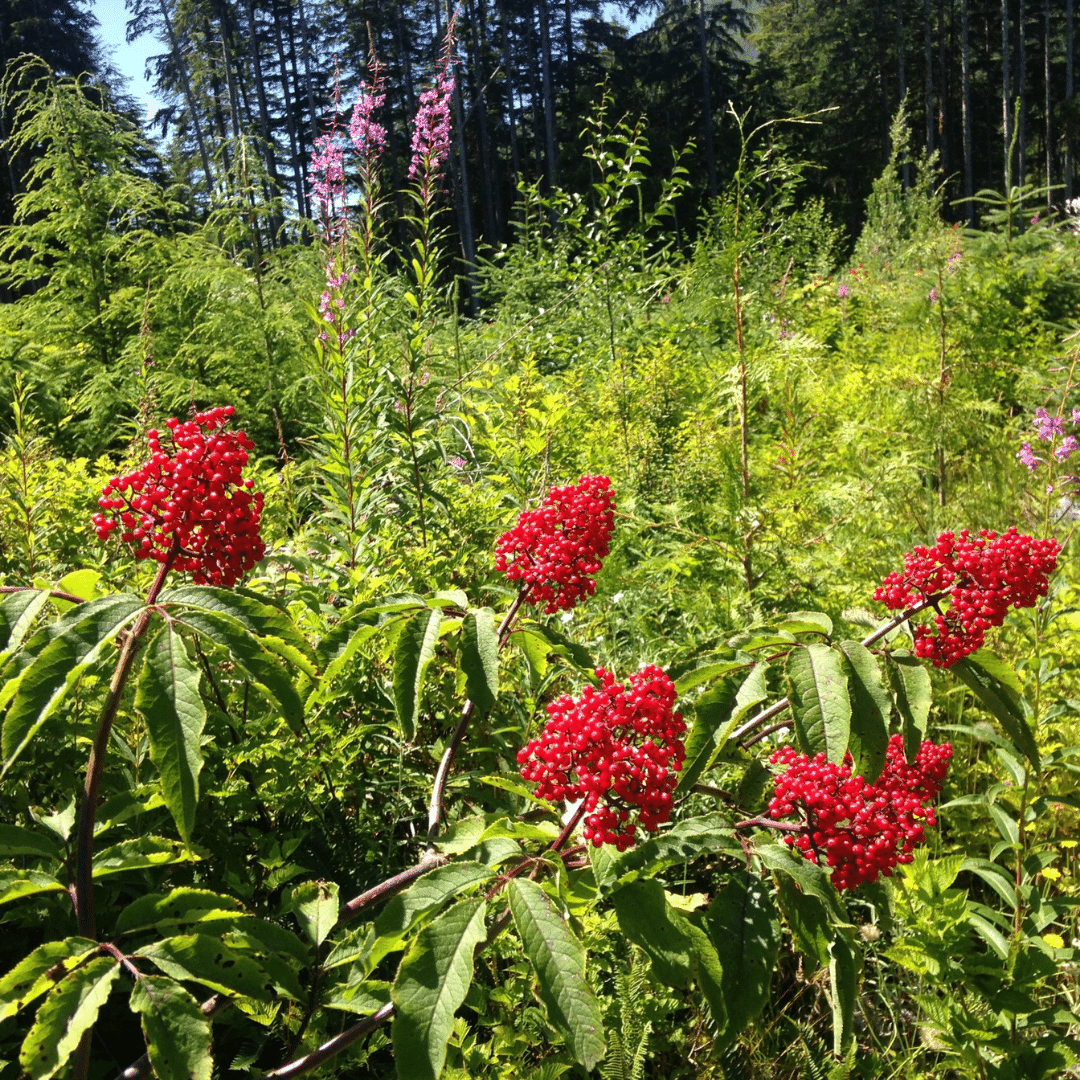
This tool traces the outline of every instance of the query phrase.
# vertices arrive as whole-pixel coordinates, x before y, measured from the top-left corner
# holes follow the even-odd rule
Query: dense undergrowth
[[[234,897],[262,916],[295,927],[296,884],[325,879],[344,899],[415,863],[424,851],[430,778],[446,748],[464,688],[453,621],[474,605],[505,608],[515,591],[493,565],[495,540],[553,485],[605,474],[617,495],[616,529],[592,601],[541,623],[501,665],[497,700],[474,726],[448,787],[448,820],[534,809],[518,778],[517,750],[536,734],[547,702],[582,685],[581,669],[667,665],[685,688],[679,706],[690,721],[706,712],[690,672],[746,652],[764,657],[822,632],[791,613],[828,613],[837,639],[860,638],[887,616],[872,592],[913,546],[962,528],[1054,535],[1065,547],[1045,603],[1012,614],[988,644],[1011,667],[994,668],[1023,724],[1010,730],[968,681],[934,668],[930,732],[954,745],[937,824],[914,862],[892,877],[829,900],[863,957],[845,980],[840,944],[774,862],[779,891],[755,946],[769,962],[761,995],[725,1030],[695,986],[665,977],[662,961],[636,940],[591,869],[556,888],[583,942],[607,1037],[604,1077],[1032,1077],[1069,1075],[1077,1060],[1077,754],[1079,750],[1073,495],[1067,460],[1032,471],[1016,460],[1039,406],[1068,419],[1075,405],[1080,238],[1069,223],[1041,217],[1027,191],[987,199],[984,227],[969,233],[943,224],[928,162],[908,192],[893,169],[879,180],[853,257],[818,205],[799,200],[800,169],[773,150],[768,131],[747,132],[735,181],[711,207],[690,250],[678,243],[679,163],[659,196],[641,188],[647,133],[602,107],[581,140],[594,183],[587,195],[523,189],[515,244],[489,255],[477,275],[480,314],[464,318],[438,245],[437,189],[400,235],[373,213],[374,234],[293,226],[315,242],[257,252],[251,242],[257,197],[196,221],[178,196],[138,178],[131,135],[60,83],[27,98],[22,137],[45,145],[17,223],[3,240],[6,281],[27,291],[0,311],[0,382],[4,384],[0,569],[4,585],[57,589],[83,597],[147,590],[155,569],[93,534],[100,488],[145,458],[145,432],[171,417],[229,402],[256,445],[267,554],[245,586],[278,603],[315,651],[292,671],[305,698],[302,723],[290,726],[229,649],[195,637],[189,655],[206,708],[200,800],[190,843],[138,848],[142,839],[174,833],[141,712],[125,703],[112,737],[98,828],[133,846],[99,882],[99,926],[142,894],[191,885]],[[541,1003],[520,941],[503,936],[481,958],[448,1040],[445,1077],[554,1077],[584,1074],[562,1026]],[[348,967],[326,968],[298,997],[248,1001],[214,1019],[218,1075],[256,1074],[314,1047],[379,1005],[394,957],[372,990]],[[108,670],[92,664],[35,744],[7,770],[0,793],[3,822],[67,836]],[[389,595],[436,596],[449,614],[410,725],[403,722],[394,676],[403,626],[346,639]],[[5,880],[0,970],[9,971],[34,945],[72,933],[69,898],[17,886],[35,855],[16,851]],[[673,821],[710,813],[762,813],[772,787],[761,758],[736,745],[719,748],[701,791],[681,791]],[[752,861],[734,843],[653,867],[670,910],[688,914],[727,891]],[[109,1000],[97,1025],[95,1076],[142,1054],[138,1026],[124,1002]],[[341,1059],[339,1076],[390,1075],[389,1036],[380,1028]],[[28,1018],[0,1026],[1,1077],[15,1077]],[[759,702],[784,694],[783,665],[762,665]],[[303,682],[310,662],[324,675],[314,691]]]

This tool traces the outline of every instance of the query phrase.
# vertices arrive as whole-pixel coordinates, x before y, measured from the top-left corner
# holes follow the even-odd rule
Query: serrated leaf
[[[194,827],[199,791],[198,779],[203,763],[200,744],[207,714],[199,691],[200,672],[189,656],[184,642],[171,623],[166,623],[148,649],[137,688],[134,706],[146,720],[151,758],[160,775],[165,801],[184,843],[189,845]]]
[[[472,861],[457,861],[434,869],[417,880],[406,890],[391,898],[375,921],[375,930],[378,935],[401,935],[407,933],[423,915],[439,908],[449,900],[471,886],[491,879],[495,874],[491,868]]]
[[[548,660],[552,647],[545,637],[537,633],[526,630],[516,629],[510,635],[509,640],[521,649],[529,666],[531,675],[534,683],[539,683],[546,675],[549,667]]]
[[[238,993],[260,1001],[273,1001],[275,990],[273,982],[263,967],[251,958],[230,948],[222,941],[209,935],[193,934],[176,936],[155,942],[136,951],[135,955],[149,959],[163,972],[175,979],[195,981],[216,991],[229,994]]]
[[[423,611],[406,622],[398,638],[394,653],[393,688],[396,713],[403,738],[408,742],[414,738],[420,709],[423,686],[427,669],[434,656],[442,615],[440,609],[430,610],[425,607]]]
[[[585,954],[583,948],[539,884],[518,878],[511,881],[509,889],[510,908],[525,951],[537,976],[540,997],[546,1007],[549,1020],[564,1037],[574,1057],[589,1072],[604,1056],[603,1020],[598,1000],[585,979]]]
[[[12,702],[4,720],[1,740],[4,763],[0,778],[8,771],[37,732],[88,668],[99,658],[103,650],[124,627],[136,619],[145,606],[140,598],[120,593],[81,605],[58,621],[57,634],[33,660],[22,674]]]
[[[731,876],[727,884],[710,903],[706,915],[709,934],[718,954],[723,974],[724,996],[729,1017],[728,1042],[759,1014],[767,999],[781,939],[775,908],[761,878],[742,869]]]
[[[553,627],[537,623],[529,623],[528,630],[534,630],[545,638],[551,647],[552,652],[568,660],[577,668],[590,674],[594,673],[596,665],[590,652],[586,649]]]
[[[162,976],[144,975],[136,984],[130,998],[130,1008],[140,1016],[151,1067],[158,1080],[210,1080],[212,1073],[211,1038],[209,1021],[192,995],[172,979]]]
[[[302,884],[294,889],[291,895],[291,908],[308,938],[317,946],[321,945],[338,920],[339,914],[339,888],[336,883],[324,881],[310,881]]]
[[[84,1032],[92,1027],[120,972],[120,965],[112,957],[98,957],[67,975],[52,991],[41,1006],[20,1051],[20,1065],[33,1080],[48,1080],[64,1066],[80,1042]]]
[[[615,891],[611,897],[621,931],[629,940],[643,949],[651,960],[653,972],[660,981],[669,986],[681,989],[687,987],[693,975],[693,942],[686,930],[686,920],[671,908],[667,901],[661,883],[654,878],[634,882]]]
[[[19,826],[11,825],[0,825],[0,856],[6,858],[25,855],[56,860],[64,858],[62,848],[51,835]]]
[[[851,724],[851,706],[840,654],[825,644],[813,644],[792,650],[787,659],[786,672],[791,710],[799,743],[804,752],[812,757],[823,751],[831,763],[840,764],[847,750]]]
[[[403,1080],[437,1080],[445,1062],[447,1043],[453,1029],[454,1015],[464,1000],[472,980],[475,950],[485,939],[486,904],[481,898],[456,904],[420,931],[401,963],[391,991],[395,1009],[392,1037],[397,1075]]]
[[[114,933],[118,935],[155,926],[162,928],[200,921],[210,913],[220,913],[224,916],[241,914],[240,902],[236,899],[206,890],[185,887],[176,889],[167,894],[147,894],[139,897],[125,908],[118,917]]]
[[[498,637],[493,613],[489,608],[469,610],[462,624],[460,666],[465,675],[467,696],[483,715],[490,710],[497,699],[499,680]]]
[[[913,656],[893,653],[889,657],[888,669],[890,673],[890,681],[900,718],[906,759],[909,764],[914,762],[926,733],[932,697],[932,687],[929,673],[919,659]]]
[[[829,948],[829,971],[832,1002],[833,1030],[833,1051],[839,1057],[845,1056],[853,1038],[853,1018],[858,989],[859,957],[854,947],[843,934],[836,934]]]
[[[232,660],[243,669],[263,695],[280,710],[281,714],[294,732],[299,733],[303,726],[303,704],[291,678],[276,656],[267,648],[264,639],[258,638],[238,621],[212,611],[183,609],[172,613],[177,622],[190,628],[198,634],[228,650]]]
[[[744,857],[743,847],[735,836],[731,818],[719,813],[682,820],[669,830],[655,835],[648,840],[632,847],[614,859],[611,871],[616,881],[628,882],[642,876],[654,874],[663,867],[689,861],[706,854],[727,854],[737,858]]]
[[[192,585],[168,589],[159,594],[158,604],[173,605],[215,613],[229,618],[240,624],[253,634],[260,637],[276,638],[308,657],[314,658],[312,649],[287,612],[268,602],[266,598],[243,588],[225,588]]]
[[[33,951],[0,979],[0,1021],[6,1019],[53,988],[65,974],[84,957],[98,948],[97,942],[78,937],[71,937],[63,940],[46,942]]]
[[[985,650],[981,650],[956,662],[950,669],[961,681],[973,691],[983,707],[997,719],[1015,746],[1029,760],[1036,771],[1040,769],[1040,757],[1037,743],[1028,724],[1016,675],[1003,661]]]
[[[677,791],[687,791],[713,763],[722,750],[730,734],[750,709],[767,698],[767,664],[756,664],[744,678],[727,678],[701,695],[695,705],[695,719],[685,745],[686,757],[677,782]]]
[[[26,635],[33,626],[35,620],[49,598],[47,592],[28,589],[4,596],[0,604],[0,665],[2,665],[22,643]]]
[[[825,906],[833,922],[841,924],[849,923],[850,919],[825,869],[796,854],[784,844],[772,842],[755,846],[755,853],[767,868],[793,880],[802,891],[819,899]]]
[[[876,657],[861,642],[845,641],[838,645],[848,665],[848,684],[851,706],[851,747],[855,774],[862,775],[871,783],[879,777],[885,762],[889,736],[888,730],[891,713],[891,704]]]
[[[308,708],[313,708],[327,700],[332,696],[334,682],[352,662],[362,645],[372,638],[380,629],[379,616],[371,611],[363,611],[353,618],[341,622],[319,644],[318,654],[323,667],[322,678],[309,699]]]
[[[43,893],[65,891],[65,886],[53,877],[43,872],[31,870],[29,871],[0,871],[0,905],[31,895]]]
[[[783,618],[775,624],[776,629],[794,634],[813,632],[822,634],[826,637],[832,636],[833,628],[833,621],[826,613],[809,611],[798,611],[785,614]]]
[[[176,841],[154,836],[146,836],[118,843],[94,855],[93,874],[94,879],[112,874],[187,861],[197,857]]]
[[[807,961],[809,974],[830,963],[829,946],[834,933],[823,905],[819,899],[800,890],[793,879],[784,874],[778,874],[777,879],[779,905],[785,916],[798,950]]]

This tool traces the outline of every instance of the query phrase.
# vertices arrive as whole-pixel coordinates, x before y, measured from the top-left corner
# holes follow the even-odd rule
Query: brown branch
[[[46,590],[51,599],[55,599],[78,605],[86,602],[84,599],[73,594],[59,590]],[[10,594],[25,591],[44,591],[32,586],[0,586],[0,594]]]
[[[414,881],[432,870],[449,862],[448,857],[428,852],[418,864],[384,881],[361,894],[341,907],[334,930],[360,915],[365,910],[401,892]]]

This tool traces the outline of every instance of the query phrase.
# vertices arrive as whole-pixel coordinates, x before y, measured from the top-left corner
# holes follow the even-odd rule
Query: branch
[[[87,602],[84,599],[73,594],[59,590],[46,590],[50,598],[68,602],[77,605]],[[31,591],[40,592],[41,590],[33,586],[0,586],[0,594],[10,594],[25,591]]]

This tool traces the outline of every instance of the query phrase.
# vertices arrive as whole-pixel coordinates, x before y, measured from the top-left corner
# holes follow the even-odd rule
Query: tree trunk
[[[1018,32],[1017,97],[1019,103],[1017,136],[1018,146],[1018,184],[1024,185],[1026,177],[1026,0],[1019,0]]]
[[[304,4],[304,0],[298,0],[298,13],[300,22],[301,38],[301,50],[303,61],[305,86],[308,103],[310,130],[310,140],[313,147],[318,133],[318,116],[316,109],[311,73],[311,63],[310,42]]]
[[[497,3],[499,18],[503,67],[506,83],[507,116],[511,153],[512,177],[511,190],[515,193],[521,180],[521,167],[517,135],[517,123],[515,107],[515,92],[509,33],[509,20],[505,0],[501,3]],[[512,194],[511,203],[515,202]]]
[[[934,98],[933,75],[933,40],[931,0],[923,0],[924,32],[924,57],[925,77],[924,81],[925,103],[926,138],[926,152],[928,156],[934,152]]]
[[[1067,101],[1071,102],[1073,95],[1073,64],[1074,40],[1073,0],[1066,0],[1066,75],[1065,96]],[[1067,125],[1066,130],[1065,155],[1065,200],[1071,200],[1073,193],[1073,163],[1071,129]]]
[[[1008,0],[1001,0],[1000,8],[1001,12],[1002,46],[1002,94],[1004,157],[1005,166],[1004,174],[1006,193],[1012,188],[1012,162],[1011,158],[1012,126],[1010,67],[1009,23]]]
[[[268,103],[261,58],[261,50],[259,41],[253,0],[246,0],[246,7],[248,22],[248,36],[258,104],[260,133],[263,145],[263,154],[268,174],[273,182],[276,194],[280,193],[280,180],[278,172],[276,155],[273,150],[272,135]]]
[[[899,95],[901,105],[905,102],[907,92],[906,79],[904,25],[903,17],[904,11],[904,0],[897,0],[897,40]],[[907,151],[905,147],[901,164],[902,185],[904,191],[908,191],[911,183],[910,168]]]
[[[191,86],[186,63],[179,46],[178,40],[166,6],[166,0],[159,0],[159,8],[168,37],[171,50],[180,75],[185,97],[187,102],[206,179],[208,196],[213,194],[214,176],[211,170],[207,151],[200,124],[198,111]]]
[[[541,67],[543,94],[547,185],[549,195],[554,191],[556,154],[555,145],[555,109],[551,70],[552,66],[552,59],[549,12],[547,0],[538,0],[537,8],[539,20],[541,51]]]
[[[462,101],[461,79],[456,79],[453,94],[456,116],[456,142],[458,165],[458,181],[457,185],[459,228],[468,285],[470,315],[475,318],[478,312],[477,304],[475,239],[473,229],[468,182],[464,137],[464,113]]]
[[[290,143],[291,165],[297,210],[302,217],[307,217],[309,213],[305,187],[302,154],[302,144],[297,127],[297,119],[290,90],[290,81],[287,63],[288,57],[282,32],[282,20],[278,18],[277,6],[275,2],[271,12],[278,48],[279,69],[282,88],[286,125]],[[295,49],[291,48],[293,78],[298,82],[295,59]],[[290,34],[290,47],[293,40]]]
[[[1052,105],[1051,80],[1051,24],[1049,3],[1044,0],[1044,102],[1045,124],[1044,140],[1045,146],[1045,180],[1047,209],[1052,207],[1052,119],[1051,115]]]
[[[567,117],[576,121],[576,91],[573,28],[572,7],[572,0],[564,0],[564,41],[567,71],[566,76],[567,95],[568,95]]]
[[[484,205],[486,236],[487,241],[493,245],[497,244],[499,236],[496,208],[496,194],[498,190],[498,179],[494,160],[491,151],[487,121],[487,108],[485,98],[486,81],[483,44],[480,35],[487,16],[482,0],[475,0],[475,5],[471,0],[466,11],[468,28],[467,45],[472,55],[470,65],[474,90],[473,97],[479,136],[483,177],[481,197]]]
[[[961,0],[962,111],[964,178],[967,223],[969,227],[974,227],[972,137],[969,16],[968,0]]]
[[[713,133],[713,119],[709,73],[709,65],[707,45],[707,31],[704,4],[704,0],[698,0],[699,55],[702,79],[702,106],[706,157],[710,198],[716,198],[718,192]]]

